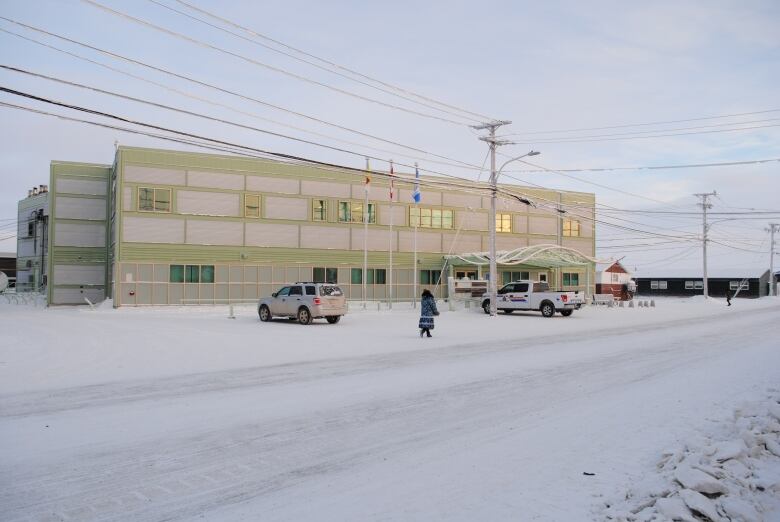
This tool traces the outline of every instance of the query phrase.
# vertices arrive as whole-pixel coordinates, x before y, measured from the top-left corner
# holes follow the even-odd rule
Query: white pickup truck
[[[497,291],[497,309],[508,314],[516,310],[539,310],[544,317],[552,317],[556,311],[566,318],[571,315],[575,309],[579,309],[584,301],[579,292],[563,292],[549,291],[548,282],[535,282],[527,280],[520,280],[506,284]],[[490,314],[490,300],[488,296],[482,302],[482,307],[486,314]]]

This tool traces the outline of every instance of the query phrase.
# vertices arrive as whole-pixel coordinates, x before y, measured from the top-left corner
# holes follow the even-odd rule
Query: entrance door
[[[455,270],[455,279],[462,279],[477,280],[477,271],[471,270]]]

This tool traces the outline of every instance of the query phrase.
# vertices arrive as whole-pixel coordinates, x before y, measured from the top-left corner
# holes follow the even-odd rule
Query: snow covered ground
[[[230,321],[224,308],[128,309],[46,309],[0,304],[0,503],[3,520],[226,520],[527,520],[566,521],[620,519],[667,520],[673,508],[687,514],[683,498],[698,502],[676,476],[691,469],[710,474],[729,491],[709,500],[723,521],[740,507],[757,520],[780,520],[780,458],[771,452],[780,445],[774,410],[780,397],[780,299],[738,300],[728,309],[723,300],[665,299],[652,308],[582,310],[567,318],[525,313],[489,318],[479,311],[441,312],[432,340],[417,337],[415,311],[355,312],[339,323],[303,326],[284,320],[261,324],[252,308],[244,308]],[[732,459],[717,460],[717,450],[741,442],[745,451]]]

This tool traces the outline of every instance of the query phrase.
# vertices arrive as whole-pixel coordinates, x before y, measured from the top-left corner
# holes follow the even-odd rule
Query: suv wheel
[[[555,309],[551,302],[546,302],[541,305],[540,310],[543,316],[548,318],[553,316],[555,312]]]
[[[490,302],[489,300],[485,300],[482,304],[482,307],[485,314],[490,314]]]
[[[305,307],[301,307],[298,312],[297,317],[299,323],[303,325],[309,325],[312,321],[312,317],[309,309]]]
[[[262,305],[259,309],[258,312],[260,320],[264,322],[270,321],[272,317],[269,309],[266,305]]]
[[[339,322],[341,317],[342,316],[327,316],[326,318],[327,322],[331,324],[335,324]]]

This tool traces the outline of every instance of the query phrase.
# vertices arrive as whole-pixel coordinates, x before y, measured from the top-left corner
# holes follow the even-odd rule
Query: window
[[[619,281],[619,274],[617,273],[611,273],[611,282],[614,283],[618,283]]]
[[[200,268],[200,282],[205,283],[214,283],[214,265],[202,265]]]
[[[196,283],[200,282],[200,267],[197,265],[186,265],[185,270],[185,282],[190,283]]]
[[[741,285],[740,286],[740,281],[730,281],[729,285],[731,290],[738,290],[736,289],[745,290],[749,290],[749,283],[746,281],[741,283]]]
[[[246,194],[244,199],[245,205],[244,216],[251,218],[260,218],[260,195],[252,194]]]
[[[661,290],[665,290],[668,288],[667,283],[667,281],[658,281],[658,288]]]
[[[449,209],[435,209],[427,207],[421,207],[414,205],[409,207],[409,224],[411,227],[418,226],[422,228],[453,229],[453,211]]]
[[[368,269],[367,274],[367,284],[386,284],[386,269]],[[362,284],[362,268],[351,268],[351,284]]]
[[[170,265],[170,275],[169,279],[171,283],[184,283],[184,265]]]
[[[364,223],[364,202],[339,202],[339,213],[338,218],[340,222],[357,223]],[[368,203],[368,223],[376,223],[376,212],[374,203]]]
[[[138,207],[139,211],[159,212],[170,212],[171,208],[170,204],[171,200],[171,189],[155,188],[148,188],[140,187],[138,190]]]
[[[290,287],[284,287],[278,291],[276,295],[278,297],[285,297],[289,295],[290,291]]]
[[[35,224],[33,221],[29,221],[31,222],[28,222],[28,234],[27,232],[28,237],[33,237],[35,233]]]
[[[563,222],[563,236],[568,237],[580,237],[580,222],[576,220],[570,219],[565,219]]]
[[[337,283],[337,278],[338,270],[335,268],[317,267],[313,267],[313,276],[314,282],[325,283]]]
[[[650,281],[650,288],[653,289],[658,289],[658,281]]]
[[[502,281],[504,285],[513,281],[522,280],[526,280],[530,279],[530,274],[526,271],[516,272],[504,271],[502,274]]]
[[[312,207],[312,219],[315,221],[327,221],[327,200],[313,200]]]
[[[440,270],[419,270],[419,280],[420,284],[425,285],[434,285],[439,282],[440,274]]]
[[[579,273],[563,273],[563,286],[579,286]]]
[[[548,277],[546,273],[539,273],[538,276],[538,281],[541,283],[547,283],[548,281]]]
[[[695,281],[694,284],[694,288],[697,289],[703,289],[703,281]]]
[[[685,289],[688,290],[694,289],[694,281],[685,281]]]
[[[314,286],[306,286],[305,288],[306,292],[306,295],[316,295],[316,287]]]
[[[496,231],[506,233],[512,232],[512,228],[511,226],[512,222],[512,218],[511,214],[504,213],[496,214]]]
[[[302,287],[300,286],[294,286],[290,287],[289,295],[291,296],[295,296],[295,295],[299,296],[303,295]]]

